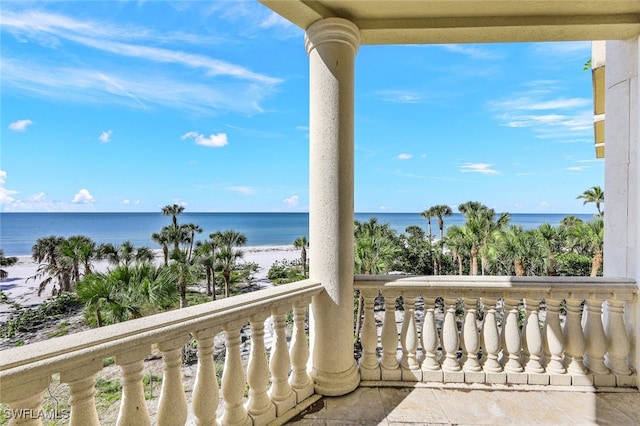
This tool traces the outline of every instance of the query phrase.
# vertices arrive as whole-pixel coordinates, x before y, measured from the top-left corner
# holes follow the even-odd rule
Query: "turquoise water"
[[[119,244],[128,239],[137,246],[145,245],[155,249],[160,247],[150,239],[151,234],[160,231],[163,226],[170,224],[172,218],[159,213],[0,213],[0,246],[6,256],[22,256],[31,254],[31,248],[38,238],[53,235],[67,237],[73,235],[85,235],[97,242]],[[183,213],[178,217],[179,223],[195,223],[203,229],[203,233],[198,235],[197,239],[207,239],[210,233],[231,228],[246,235],[250,246],[281,245],[290,245],[297,237],[309,235],[308,226],[308,213]],[[366,221],[373,217],[377,217],[380,223],[389,223],[392,228],[401,234],[409,225],[417,225],[427,230],[426,220],[417,213],[356,213],[355,220]],[[543,223],[558,224],[567,214],[512,214],[510,224],[522,225],[526,229],[536,228]],[[454,224],[464,224],[464,216],[457,213],[445,219],[445,228]],[[439,232],[436,218],[432,222],[432,231],[435,236]],[[592,215],[576,215],[584,220],[590,220]]]

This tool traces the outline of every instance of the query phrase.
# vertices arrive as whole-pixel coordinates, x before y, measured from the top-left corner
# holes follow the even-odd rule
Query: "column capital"
[[[360,32],[358,27],[350,21],[342,18],[327,18],[316,21],[307,28],[305,36],[305,45],[307,53],[310,54],[312,50],[324,43],[343,43],[349,45],[354,51],[354,55],[357,51],[360,44]]]

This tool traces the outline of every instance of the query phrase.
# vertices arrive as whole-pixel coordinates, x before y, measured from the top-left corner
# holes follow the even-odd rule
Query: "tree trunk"
[[[187,306],[186,293],[186,283],[185,278],[181,276],[179,279],[180,300],[180,308],[186,308]]]
[[[478,275],[478,250],[474,245],[471,249],[471,266],[470,275],[474,276]]]
[[[514,259],[514,264],[515,272],[516,276],[525,276],[525,269],[524,265],[522,261],[518,259],[516,259],[515,261]]]
[[[228,298],[230,295],[230,271],[225,269],[223,272],[223,276],[225,288],[225,298]]]
[[[601,251],[596,251],[592,259],[592,267],[590,276],[595,277],[597,276],[603,262],[603,252]]]

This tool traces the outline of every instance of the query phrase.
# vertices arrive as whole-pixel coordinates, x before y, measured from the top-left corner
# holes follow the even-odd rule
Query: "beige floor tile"
[[[448,420],[441,408],[431,389],[418,388],[414,389],[409,388],[399,389],[387,388],[381,390],[382,399],[387,418],[390,423],[414,422],[414,424],[447,424]]]
[[[319,412],[317,418],[323,418],[327,420],[338,420],[348,422],[358,422],[353,424],[377,424],[385,420],[386,415],[383,406],[379,388],[359,388],[347,396],[325,398],[325,409],[321,412]]]
[[[600,425],[640,425],[640,393],[637,392],[633,393],[602,393],[596,394],[595,408],[597,423]]]
[[[499,399],[493,397],[493,392],[489,391],[473,390],[441,390],[434,390],[437,399],[451,424],[459,424],[490,425],[505,424],[511,424],[512,422],[508,412],[502,406]]]

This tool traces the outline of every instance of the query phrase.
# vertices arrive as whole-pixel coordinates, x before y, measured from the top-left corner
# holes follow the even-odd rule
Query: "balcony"
[[[330,356],[331,342],[319,341],[314,327],[323,318],[304,319],[311,301],[327,292],[319,281],[307,280],[3,351],[0,363],[0,402],[9,406],[13,424],[39,424],[50,415],[41,404],[54,374],[70,388],[70,412],[56,413],[70,417],[71,425],[98,425],[100,420],[94,396],[97,373],[102,369],[103,359],[114,356],[121,371],[122,393],[117,425],[240,424],[302,424],[358,421],[371,424],[400,421],[494,423],[544,418],[551,424],[566,413],[573,422],[611,420],[616,412],[621,423],[640,422],[640,416],[634,408],[640,400],[632,351],[636,336],[629,333],[633,312],[637,312],[637,286],[633,280],[602,278],[356,276],[354,286],[364,299],[358,365],[360,380],[357,390],[345,396],[327,397],[320,395],[309,371],[315,363],[313,356]],[[143,392],[143,362],[153,349],[162,353],[164,369],[158,405],[150,411]],[[198,363],[191,401],[186,400],[181,363],[183,346],[193,337],[197,343]],[[213,353],[215,337],[224,339],[224,365],[220,384],[216,376]],[[249,359],[242,359],[241,332],[248,326]],[[272,333],[265,332],[265,324],[274,329]]]

